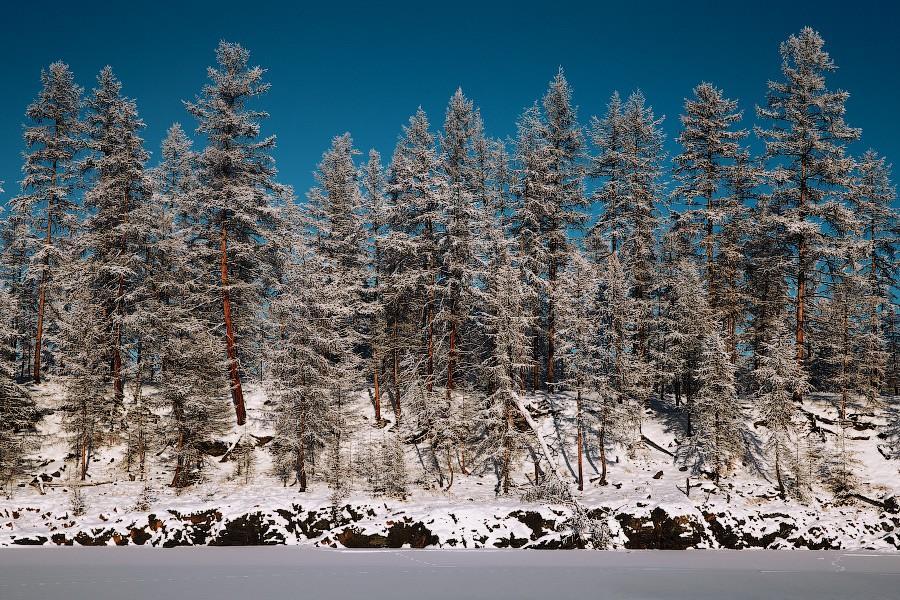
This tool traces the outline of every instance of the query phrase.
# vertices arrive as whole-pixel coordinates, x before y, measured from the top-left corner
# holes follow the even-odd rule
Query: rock
[[[654,476],[653,474],[653,479],[657,480],[662,478],[663,474],[663,471],[658,471]]]
[[[696,520],[692,515],[677,515],[673,517],[667,514],[665,510],[656,506],[648,517],[644,516],[638,517],[625,514],[620,514],[616,516],[628,541],[624,544],[626,549],[653,549],[666,550],[695,548],[707,541],[703,525]]]

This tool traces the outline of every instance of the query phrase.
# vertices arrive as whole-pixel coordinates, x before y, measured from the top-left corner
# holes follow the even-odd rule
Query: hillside
[[[526,501],[521,497],[532,487],[533,465],[527,458],[519,461],[509,495],[497,495],[498,476],[492,470],[471,468],[471,474],[454,473],[452,485],[439,487],[422,460],[422,443],[402,444],[408,482],[406,499],[374,496],[358,457],[367,444],[398,432],[374,426],[367,394],[359,394],[347,409],[349,438],[345,444],[348,479],[345,492],[337,499],[318,473],[305,493],[275,477],[270,453],[271,415],[263,390],[249,390],[247,425],[209,442],[203,482],[180,490],[169,487],[173,474],[169,448],[156,449],[147,460],[146,482],[127,474],[124,442],[113,440],[95,451],[85,483],[72,476],[78,465],[67,452],[58,412],[61,384],[59,380],[40,385],[33,393],[44,415],[38,426],[40,444],[31,456],[37,465],[31,483],[21,482],[0,503],[0,545],[45,544],[148,544],[153,546],[274,543],[359,547],[581,547],[586,544],[571,532],[571,505]],[[608,486],[599,486],[599,457],[590,434],[587,439],[585,491],[574,495],[591,516],[607,524],[610,548],[900,548],[900,517],[894,497],[900,490],[899,461],[886,458],[884,419],[851,410],[848,449],[856,462],[856,496],[838,501],[822,483],[813,481],[805,498],[780,499],[768,465],[759,450],[766,429],[760,425],[744,433],[750,454],[719,482],[680,470],[673,461],[683,430],[683,413],[668,400],[648,408],[642,428],[645,442],[633,457],[617,443],[607,446]],[[558,473],[575,489],[572,399],[562,394],[524,398],[554,457]],[[830,425],[836,415],[832,396],[816,395],[804,403],[814,438],[824,438],[823,452],[833,452],[836,438]],[[79,491],[84,513],[75,516],[74,489]]]

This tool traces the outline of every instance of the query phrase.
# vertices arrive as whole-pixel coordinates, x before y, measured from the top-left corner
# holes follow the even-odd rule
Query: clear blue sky
[[[763,102],[766,81],[779,75],[778,43],[807,24],[819,30],[839,68],[831,83],[849,90],[848,122],[864,129],[860,151],[871,145],[900,166],[900,35],[900,8],[888,1],[741,2],[725,7],[718,2],[467,2],[318,2],[311,8],[292,2],[243,1],[193,2],[97,2],[85,0],[46,4],[6,0],[0,30],[0,72],[3,84],[0,100],[0,180],[5,180],[4,200],[19,189],[24,109],[39,89],[39,70],[57,58],[70,63],[81,85],[90,90],[97,72],[107,63],[113,66],[148,125],[145,136],[155,164],[159,142],[170,123],[180,121],[190,132],[196,125],[180,103],[199,92],[219,39],[239,42],[250,49],[253,62],[267,68],[272,90],[259,106],[272,114],[263,131],[277,134],[279,146],[276,155],[281,181],[293,185],[301,198],[312,182],[312,171],[332,136],[350,130],[360,150],[376,147],[388,159],[401,126],[421,103],[436,128],[442,122],[445,103],[458,85],[481,107],[489,134],[504,137],[513,133],[515,120],[523,108],[542,95],[559,65],[566,69],[583,122],[602,111],[613,89],[626,93],[639,86],[659,114],[665,114],[671,152],[683,99],[697,82],[709,80],[740,101],[746,117],[752,118],[754,105]]]

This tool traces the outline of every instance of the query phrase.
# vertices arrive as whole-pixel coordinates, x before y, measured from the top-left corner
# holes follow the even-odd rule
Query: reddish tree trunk
[[[41,380],[41,356],[45,303],[47,276],[47,265],[42,273],[41,282],[39,289],[37,324],[35,342],[33,375],[35,384],[40,384]]]
[[[231,309],[228,276],[227,233],[224,216],[221,227],[221,237],[220,246],[221,258],[220,263],[224,321],[226,332],[226,349],[232,398],[235,407],[237,423],[239,426],[244,424],[246,420],[246,413],[242,388],[238,366]]]
[[[583,435],[581,417],[581,390],[579,389],[577,393],[576,408],[577,445],[577,457],[578,479],[578,490],[582,492],[584,488],[583,481]]]
[[[401,416],[401,400],[399,390],[399,359],[397,346],[398,340],[398,324],[395,318],[394,325],[394,347],[392,350],[392,381],[395,399],[395,415],[397,423],[399,423]]]
[[[604,419],[601,425],[599,436],[599,443],[601,470],[600,485],[604,486],[607,485],[606,477],[607,475],[607,466],[606,461],[605,440],[606,418],[604,415]]]
[[[556,286],[557,270],[556,260],[553,255],[556,250],[556,246],[552,243],[550,249],[551,257],[548,270],[550,291],[548,295],[547,348],[547,353],[546,376],[548,390],[551,390],[555,380],[555,305],[553,295]]]
[[[124,291],[125,287],[124,278],[124,274],[120,274],[118,280],[118,287],[116,299],[116,308],[117,320],[115,328],[115,333],[113,363],[114,394],[117,401],[122,402],[124,395],[124,384],[122,374],[122,360],[121,356],[122,338],[122,321],[124,318]],[[127,225],[128,201],[127,190],[122,199],[122,213],[123,225]],[[127,244],[126,230],[123,228],[120,245],[123,256],[125,255]]]
[[[434,357],[433,334],[433,306],[434,296],[433,291],[430,294],[430,298],[427,311],[427,353],[426,376],[426,383],[428,392],[433,391]]]
[[[512,413],[509,401],[508,399],[504,405],[505,418],[506,424],[506,429],[503,441],[502,487],[504,495],[509,494],[511,457],[510,434],[514,425],[512,417]]]
[[[451,324],[449,340],[448,365],[448,371],[446,396],[449,401],[452,392],[455,388],[454,379],[454,373],[456,354],[456,347],[457,327],[455,322]]]
[[[374,404],[375,420],[376,426],[380,425],[382,421],[381,410],[381,397],[379,377],[379,371],[380,371],[378,355],[377,356],[377,349],[373,354],[373,372],[374,394]]]
[[[118,318],[115,326],[113,360],[114,396],[116,400],[121,402],[124,396],[124,384],[122,376],[122,360],[121,356],[122,334],[122,325],[121,320],[123,317],[121,305],[124,292],[124,276],[120,273],[117,294],[117,312]]]
[[[798,364],[802,367],[804,361],[805,319],[806,271],[806,240],[801,233],[798,242],[798,263],[797,278],[796,311],[796,355]],[[806,187],[806,162],[801,160],[801,169],[800,190],[798,206],[802,214],[805,205]]]

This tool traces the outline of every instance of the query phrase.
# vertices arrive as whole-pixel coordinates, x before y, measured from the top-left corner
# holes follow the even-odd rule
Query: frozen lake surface
[[[900,554],[799,551],[702,551],[642,552],[442,550],[331,550],[284,547],[233,547],[229,548],[152,549],[142,548],[21,548],[0,550],[0,599],[185,600],[342,599],[464,599],[517,600],[674,599],[694,600],[719,599],[897,599],[900,595]]]

